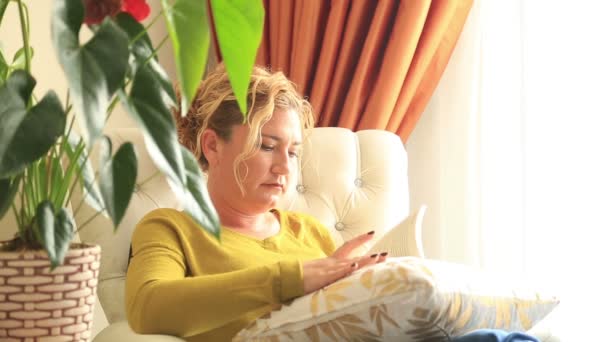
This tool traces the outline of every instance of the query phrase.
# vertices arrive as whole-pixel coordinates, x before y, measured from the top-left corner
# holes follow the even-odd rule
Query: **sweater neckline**
[[[225,227],[223,227],[222,233],[227,232],[232,235],[249,240],[262,244],[266,243],[266,242],[275,240],[279,238],[284,234],[285,230],[284,217],[284,213],[280,210],[274,208],[269,211],[274,213],[278,216],[279,222],[279,230],[276,234],[271,236],[264,239],[259,239],[230,229]]]

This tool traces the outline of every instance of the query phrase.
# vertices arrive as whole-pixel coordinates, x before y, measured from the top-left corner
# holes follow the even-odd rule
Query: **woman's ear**
[[[217,164],[221,147],[219,143],[219,137],[215,131],[211,129],[205,129],[201,135],[200,142],[201,147],[201,151],[209,163],[209,166],[213,166]]]

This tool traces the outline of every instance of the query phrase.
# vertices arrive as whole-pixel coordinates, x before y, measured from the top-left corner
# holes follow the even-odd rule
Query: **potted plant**
[[[117,229],[136,186],[137,157],[131,142],[114,147],[103,133],[105,123],[117,104],[121,103],[138,124],[146,139],[146,148],[183,203],[185,210],[207,230],[219,237],[219,223],[201,178],[201,171],[193,155],[179,144],[171,112],[171,106],[181,106],[183,114],[192,101],[205,68],[209,42],[208,2],[199,0],[162,0],[162,10],[150,21],[153,26],[160,17],[164,18],[173,49],[181,95],[179,104],[171,82],[157,60],[157,50],[141,22],[151,11],[145,0],[54,0],[51,33],[54,49],[66,77],[69,89],[63,102],[53,90],[38,99],[32,94],[36,81],[31,72],[33,49],[30,45],[28,9],[24,0],[0,0],[0,25],[8,6],[17,6],[23,45],[11,62],[0,50],[0,218],[10,212],[15,216],[18,230],[15,239],[0,243],[0,339],[51,336],[67,336],[74,339],[89,339],[100,254],[99,246],[72,243],[75,234],[87,225],[76,227],[73,218],[82,203],[70,203],[71,195],[76,187],[81,187],[86,202],[100,214],[108,215]],[[242,111],[246,114],[246,91],[262,32],[264,16],[262,2],[238,1],[229,2],[212,0],[209,4],[212,9],[219,46]],[[100,159],[95,172],[89,157],[94,146],[99,152]],[[86,43],[80,42],[79,31],[87,26],[93,35]]]

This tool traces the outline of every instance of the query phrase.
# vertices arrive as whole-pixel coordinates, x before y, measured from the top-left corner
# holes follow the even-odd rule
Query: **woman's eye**
[[[271,146],[262,144],[260,148],[264,151],[270,151],[274,150],[274,146]]]
[[[298,152],[294,151],[290,151],[289,154],[289,156],[293,158],[297,158],[299,156]]]

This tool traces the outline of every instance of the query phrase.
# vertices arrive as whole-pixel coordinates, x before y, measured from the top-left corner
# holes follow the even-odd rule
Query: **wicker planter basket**
[[[50,271],[50,263],[44,251],[7,252],[0,243],[0,341],[85,341],[90,339],[100,258],[100,247],[96,245],[80,244],[72,244],[64,260],[64,264]]]

